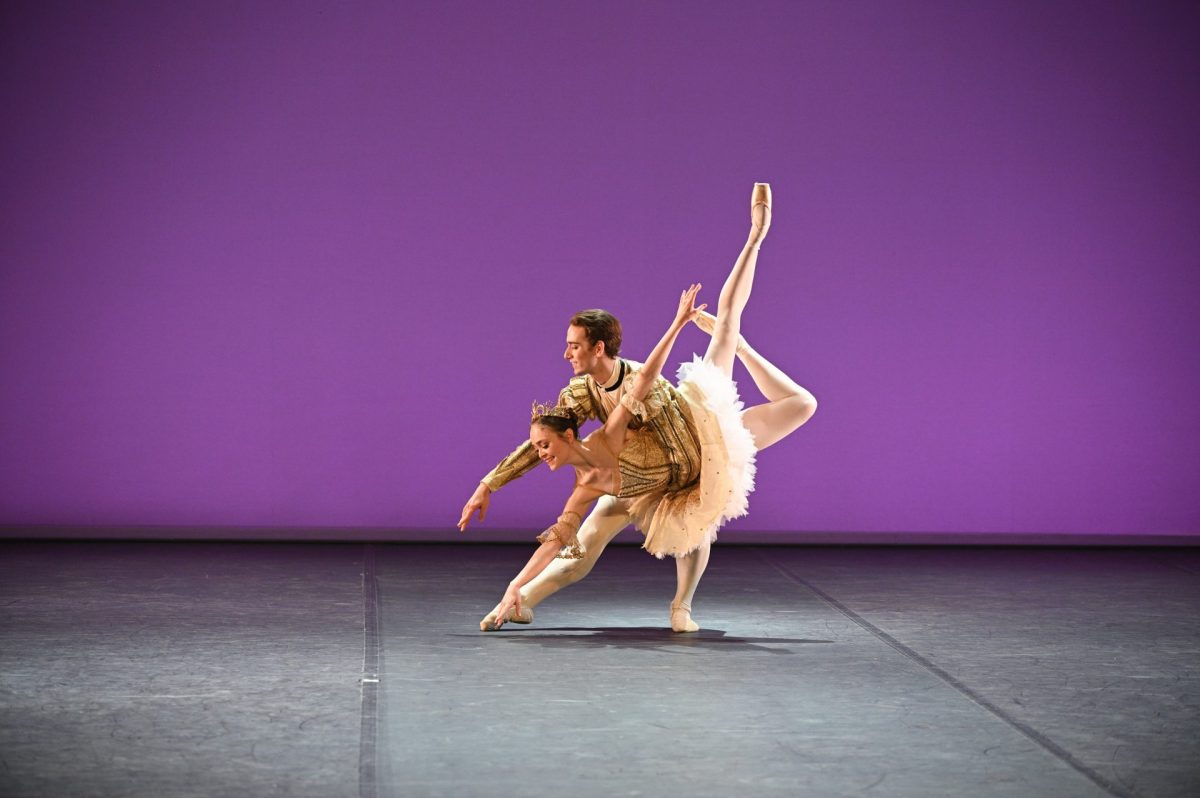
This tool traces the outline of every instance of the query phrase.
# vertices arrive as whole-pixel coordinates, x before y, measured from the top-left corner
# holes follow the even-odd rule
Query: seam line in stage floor
[[[1200,575],[1200,573],[1192,569],[1173,561],[1163,558],[1156,552],[1148,552],[1147,557],[1153,562],[1188,574],[1194,576]]]
[[[788,568],[773,561],[760,548],[755,548],[755,553],[787,579],[809,590],[824,602],[895,650],[927,670],[974,703],[992,714],[1040,746],[1098,786],[1117,798],[1138,798],[1135,794],[1114,783],[1076,759],[1072,754],[1030,726],[1010,716],[994,704],[971,690],[959,680],[918,653],[905,645],[805,579],[791,572]]]
[[[377,798],[378,793],[377,770],[377,721],[379,676],[379,608],[374,545],[365,542],[363,553],[362,583],[364,623],[364,650],[362,672],[360,680],[361,702],[361,717],[359,759],[359,798]]]

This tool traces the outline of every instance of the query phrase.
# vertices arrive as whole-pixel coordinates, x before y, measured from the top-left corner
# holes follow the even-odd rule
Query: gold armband
[[[576,534],[581,524],[581,516],[573,511],[566,511],[559,516],[556,523],[545,530],[542,534],[537,537],[538,542],[545,543],[551,540],[556,540],[563,549],[556,557],[564,559],[582,559],[583,553]]]

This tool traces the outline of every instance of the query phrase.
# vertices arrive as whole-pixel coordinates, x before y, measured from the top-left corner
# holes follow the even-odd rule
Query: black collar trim
[[[607,392],[612,392],[618,390],[623,383],[626,375],[626,368],[627,370],[626,362],[622,359],[620,361],[619,376],[611,387],[604,386],[604,390]]]

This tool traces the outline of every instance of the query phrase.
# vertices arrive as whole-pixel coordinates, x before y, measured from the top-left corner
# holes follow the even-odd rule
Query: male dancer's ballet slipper
[[[683,602],[672,602],[670,605],[670,617],[671,627],[673,631],[679,633],[694,632],[699,631],[700,627],[692,619],[690,614],[691,608],[690,604]]]
[[[513,607],[509,611],[506,623],[530,624],[533,621],[534,615],[532,608],[522,608],[522,612],[518,615]],[[480,621],[480,631],[496,631],[503,627],[496,624],[496,617],[494,609]]]

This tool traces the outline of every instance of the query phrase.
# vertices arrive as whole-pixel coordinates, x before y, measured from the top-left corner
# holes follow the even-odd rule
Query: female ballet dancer
[[[753,486],[755,452],[773,444],[806,422],[816,410],[816,399],[748,346],[740,334],[740,320],[751,290],[758,251],[770,224],[771,196],[768,184],[756,184],[751,197],[752,233],[722,289],[715,318],[693,304],[700,285],[691,285],[681,296],[674,320],[641,368],[625,387],[619,403],[603,427],[580,439],[577,420],[566,406],[535,405],[529,437],[540,457],[553,471],[566,464],[575,468],[575,486],[558,521],[537,538],[541,545],[509,586],[502,600],[480,625],[483,630],[498,629],[509,617],[522,615],[520,590],[557,558],[582,557],[577,533],[585,509],[603,494],[633,498],[633,518],[647,536],[643,547],[660,558],[668,553],[676,558],[680,585],[670,607],[671,628],[678,633],[700,629],[690,616],[692,597],[709,558],[710,545],[724,521],[744,515]],[[621,456],[630,420],[650,417],[658,410],[643,403],[662,369],[679,332],[690,320],[713,336],[704,356],[680,367],[677,393],[695,439],[680,443],[700,453],[701,477],[686,489],[667,494],[645,483],[644,475],[623,472]],[[734,356],[740,357],[768,402],[743,410],[731,375]]]

